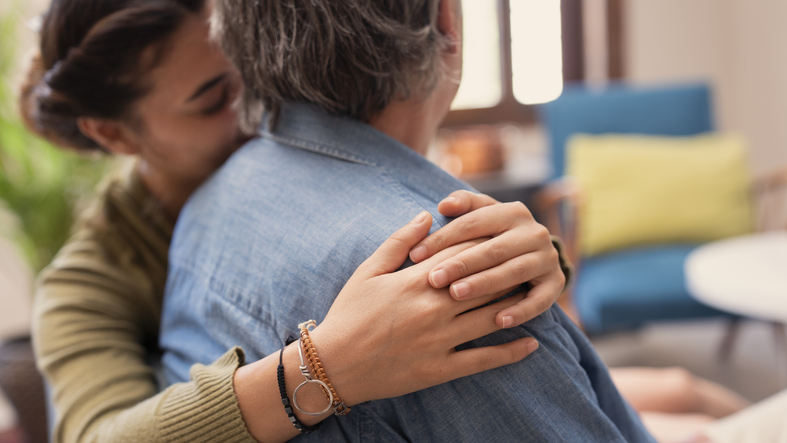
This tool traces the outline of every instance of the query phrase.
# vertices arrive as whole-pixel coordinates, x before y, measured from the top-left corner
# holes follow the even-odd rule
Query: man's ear
[[[121,123],[113,120],[100,119],[89,117],[80,117],[77,121],[79,130],[87,137],[91,139],[108,151],[116,154],[133,155],[139,153],[139,146]]]
[[[456,52],[461,48],[462,30],[462,15],[461,0],[440,0],[438,8],[437,27],[442,34],[448,36],[452,42],[450,49],[451,52]]]

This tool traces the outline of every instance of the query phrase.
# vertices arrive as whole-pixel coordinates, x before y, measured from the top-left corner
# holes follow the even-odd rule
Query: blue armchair
[[[652,88],[639,88],[617,84],[598,91],[581,86],[567,87],[557,100],[540,106],[539,112],[550,139],[554,182],[546,188],[538,200],[547,213],[546,223],[552,232],[565,238],[572,260],[579,265],[569,304],[574,308],[584,329],[590,334],[598,334],[619,330],[637,328],[647,322],[721,316],[729,315],[696,302],[687,291],[684,280],[683,261],[697,245],[685,244],[671,244],[622,250],[591,257],[582,257],[576,245],[575,223],[570,202],[576,194],[568,184],[557,179],[564,174],[566,140],[575,133],[597,134],[614,133],[685,136],[712,131],[711,95],[707,86],[701,84]]]

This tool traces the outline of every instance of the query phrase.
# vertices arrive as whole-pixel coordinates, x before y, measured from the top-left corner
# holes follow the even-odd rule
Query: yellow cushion
[[[595,136],[577,135],[570,140],[567,147],[567,173],[578,181],[583,193],[583,202],[580,208],[579,234],[583,254],[590,255],[632,246],[674,242],[704,242],[751,232],[753,225],[753,214],[750,193],[750,180],[745,144],[741,138],[728,135],[708,134],[689,137],[610,135]]]

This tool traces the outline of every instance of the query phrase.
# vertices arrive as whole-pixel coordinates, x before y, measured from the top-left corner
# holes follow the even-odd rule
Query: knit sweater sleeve
[[[158,394],[153,369],[149,366],[143,341],[145,324],[140,318],[151,317],[150,322],[158,322],[157,309],[134,297],[142,280],[102,261],[89,240],[71,242],[51,267],[40,276],[35,300],[34,341],[39,366],[51,387],[55,418],[54,441],[62,443],[105,442],[206,442],[219,440],[229,442],[254,442],[243,421],[233,389],[233,374],[244,361],[243,351],[236,347],[209,366],[195,365],[190,382],[174,385]]]
[[[61,250],[51,265],[39,275],[34,303],[33,340],[38,365],[51,389],[55,418],[53,441],[60,443],[121,442],[254,442],[242,418],[233,387],[234,372],[245,362],[241,348],[233,348],[211,365],[194,365],[190,381],[172,386],[160,393],[149,357],[157,342],[167,268],[167,258],[173,223],[163,216],[130,166],[109,179],[92,208],[86,211],[76,233]]]
[[[39,279],[35,301],[34,342],[39,366],[52,388],[52,401],[56,412],[54,441],[62,443],[105,442],[215,442],[218,435],[226,442],[254,442],[242,419],[233,388],[233,373],[243,362],[243,353],[239,348],[233,349],[209,366],[194,365],[190,382],[174,385],[158,394],[153,370],[146,359],[147,352],[142,344],[145,325],[139,318],[152,317],[151,321],[158,322],[157,312],[147,312],[144,301],[134,298],[141,280],[100,260],[90,240],[72,242],[66,247],[55,262]]]

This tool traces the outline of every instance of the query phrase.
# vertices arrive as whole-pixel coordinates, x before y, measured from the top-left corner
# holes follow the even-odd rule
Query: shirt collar
[[[369,125],[349,117],[333,115],[312,104],[285,102],[281,107],[276,127],[271,130],[268,121],[267,114],[261,129],[261,136],[298,148],[343,160],[382,168],[391,173],[404,184],[432,199],[438,201],[446,196],[444,189],[468,189],[467,185],[450,176],[424,157],[407,146]]]

